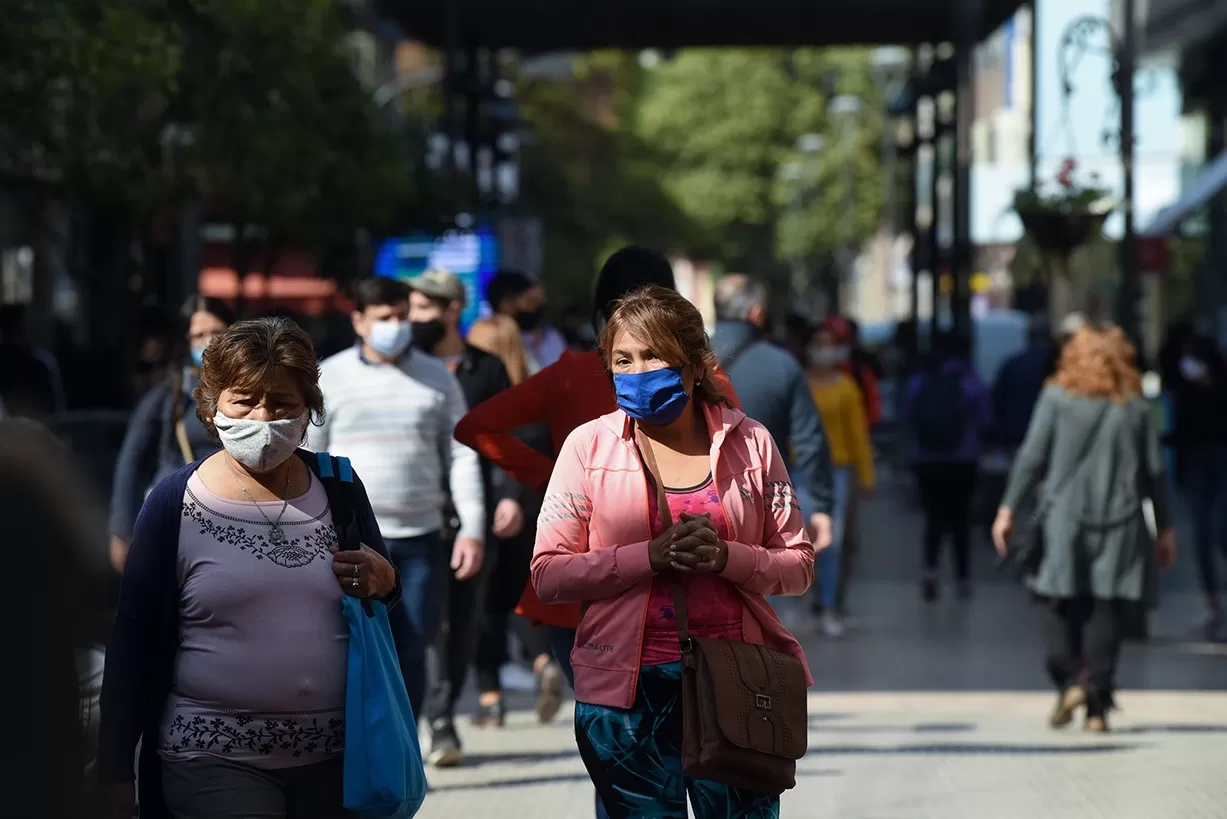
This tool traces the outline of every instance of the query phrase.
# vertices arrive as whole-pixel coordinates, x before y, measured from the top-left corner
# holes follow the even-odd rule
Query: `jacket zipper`
[[[652,585],[644,601],[641,625],[638,638],[637,658],[634,667],[630,707],[634,705],[640,676],[645,635],[646,623],[651,602]],[[649,561],[650,559],[650,544],[653,539],[653,525],[651,513],[651,490],[648,479],[648,475],[642,459],[643,454],[639,453],[640,466],[645,482],[644,490],[645,502],[645,516],[647,524],[649,551]],[[655,578],[654,574],[652,582],[654,587]],[[638,451],[637,441],[634,445]]]

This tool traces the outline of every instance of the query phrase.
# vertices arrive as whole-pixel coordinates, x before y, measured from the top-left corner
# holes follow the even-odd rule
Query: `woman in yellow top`
[[[874,484],[873,458],[863,397],[855,381],[840,370],[848,355],[848,348],[839,344],[828,326],[820,325],[811,335],[806,353],[809,384],[826,432],[833,469],[832,541],[830,547],[820,554],[820,582],[814,586],[819,597],[814,608],[821,607],[823,631],[830,637],[843,636],[844,626],[836,605],[844,534],[853,508],[853,478],[862,494],[871,494]]]

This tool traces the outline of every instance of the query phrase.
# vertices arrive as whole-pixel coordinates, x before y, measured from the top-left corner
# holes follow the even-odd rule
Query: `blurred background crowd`
[[[590,361],[607,303],[596,276],[617,248],[632,244],[661,250],[675,288],[698,308],[748,414],[763,421],[798,464],[808,444],[788,401],[816,410],[837,472],[839,568],[784,621],[812,637],[859,639],[848,579],[875,572],[860,522],[887,494],[921,516],[901,561],[923,604],[972,599],[1009,474],[1065,343],[1086,327],[1118,326],[1160,442],[1196,603],[1180,613],[1180,640],[1227,642],[1219,579],[1227,551],[1227,289],[1226,14],[1215,5],[1166,0],[929,0],[906,3],[716,3],[701,13],[683,2],[610,4],[590,13],[566,3],[303,0],[297,2],[15,0],[0,20],[0,465],[12,541],[33,552],[14,615],[39,604],[50,636],[72,644],[87,723],[96,707],[106,633],[137,511],[159,478],[218,449],[194,415],[200,351],[238,319],[286,315],[310,333],[319,360],[373,343],[368,329],[403,292],[414,348],[459,368],[472,347],[497,357],[506,378],[466,390],[467,410],[562,361]],[[552,720],[566,693],[546,632],[521,600],[539,487],[528,486],[501,518],[524,566],[507,574],[477,667],[477,722],[503,724],[502,688],[529,691],[541,720]],[[463,762],[452,697],[429,752],[444,766]],[[1147,640],[1154,612],[1148,600],[1121,613],[1127,638]],[[522,443],[552,458],[549,433],[519,429]],[[36,678],[27,694],[54,698],[58,689]],[[31,650],[55,667],[47,643],[31,634]]]

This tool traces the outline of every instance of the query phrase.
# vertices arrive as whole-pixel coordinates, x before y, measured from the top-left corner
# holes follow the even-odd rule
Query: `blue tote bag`
[[[417,729],[400,668],[384,603],[345,596],[342,609],[350,631],[346,703],[343,805],[363,819],[408,819],[416,814],[426,795],[426,782]]]
[[[350,632],[345,715],[346,720],[343,783],[343,806],[361,819],[411,819],[423,804],[427,786],[416,724],[402,675],[385,604],[380,601],[347,597],[342,598],[343,614]],[[350,542],[342,548],[359,548],[356,535],[345,537],[352,533],[353,507],[351,496],[353,474],[348,459],[317,453],[320,477],[327,482],[340,481],[346,491],[329,494],[337,533]]]

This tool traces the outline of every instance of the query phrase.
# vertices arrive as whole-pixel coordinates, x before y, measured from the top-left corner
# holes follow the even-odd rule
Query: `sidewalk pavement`
[[[1184,582],[1172,582],[1148,644],[1126,646],[1120,675],[1122,707],[1110,736],[1087,736],[1077,727],[1054,733],[1044,723],[1053,699],[1042,671],[1040,645],[1026,593],[994,572],[991,549],[983,542],[977,550],[977,595],[969,602],[948,597],[930,606],[919,598],[919,517],[901,492],[889,488],[862,509],[863,552],[849,603],[853,618],[848,636],[837,642],[818,637],[800,606],[783,607],[782,615],[795,621],[817,681],[810,697],[810,752],[799,766],[798,787],[783,796],[783,816],[823,819],[1186,819],[1227,816],[1227,785],[1220,768],[1227,727],[1227,648],[1184,642],[1182,636],[1197,600]],[[568,708],[549,726],[537,726],[522,695],[510,701],[517,708],[506,730],[480,730],[460,722],[469,761],[459,769],[429,772],[433,790],[419,816],[423,819],[522,814],[538,819],[585,819],[592,816],[592,789],[575,751]]]

